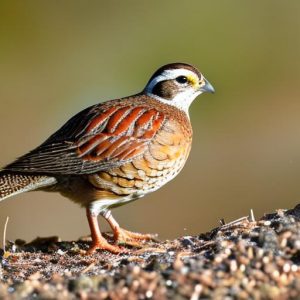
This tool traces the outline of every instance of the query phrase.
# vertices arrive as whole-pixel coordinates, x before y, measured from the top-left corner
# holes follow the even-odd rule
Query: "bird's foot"
[[[115,254],[123,253],[127,252],[126,251],[115,245],[112,245],[108,243],[104,238],[103,240],[99,241],[93,241],[91,246],[90,247],[86,252],[87,255],[90,255],[96,252],[96,250],[103,250],[108,251]]]
[[[117,228],[115,231],[114,237],[116,244],[123,245],[127,245],[135,247],[140,247],[138,248],[144,247],[146,241],[157,241],[157,234],[143,234],[129,231],[122,228]]]

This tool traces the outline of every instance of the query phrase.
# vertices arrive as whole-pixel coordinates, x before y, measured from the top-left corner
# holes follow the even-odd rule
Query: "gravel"
[[[84,254],[90,243],[89,237],[71,242],[60,241],[58,237],[38,238],[28,244],[22,240],[7,243],[6,251],[1,250],[0,285],[0,299],[169,299],[300,299],[300,205],[290,210],[279,210],[271,214],[267,214],[256,222],[252,214],[248,217],[244,217],[227,224],[222,219],[219,227],[198,236],[186,236],[170,241],[146,243],[144,249],[128,248],[128,253],[116,255],[102,250],[90,256]]]

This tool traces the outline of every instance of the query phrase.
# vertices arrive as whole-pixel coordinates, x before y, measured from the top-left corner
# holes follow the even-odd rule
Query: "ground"
[[[78,241],[70,242],[61,241],[56,237],[35,240],[30,243],[20,240],[8,243],[6,250],[1,252],[0,287],[0,299],[159,299],[300,299],[300,205],[290,210],[281,210],[264,216],[259,220],[255,220],[253,214],[227,224],[221,219],[219,227],[198,236],[187,236],[170,241],[152,242],[143,249],[128,248],[129,253],[114,255],[103,250],[87,257],[84,253],[91,241],[82,239]]]

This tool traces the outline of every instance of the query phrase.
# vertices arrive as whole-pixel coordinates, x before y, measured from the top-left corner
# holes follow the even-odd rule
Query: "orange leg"
[[[155,234],[143,234],[129,231],[124,229],[120,227],[116,220],[113,217],[110,211],[107,211],[101,215],[106,219],[113,231],[115,242],[118,244],[125,244],[137,247],[143,247],[144,245],[143,241],[156,240],[157,235]]]
[[[110,244],[106,241],[106,240],[102,235],[99,228],[97,217],[97,215],[93,214],[89,208],[87,208],[86,211],[92,239],[92,244],[87,252],[87,254],[91,254],[95,252],[97,250],[106,250],[113,253],[119,253],[123,251],[118,247]]]

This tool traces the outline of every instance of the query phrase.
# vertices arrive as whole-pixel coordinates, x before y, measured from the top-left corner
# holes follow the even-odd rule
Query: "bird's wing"
[[[149,107],[145,104],[124,103],[121,101],[111,101],[106,103],[94,106],[82,111],[69,120],[66,124],[41,145],[32,151],[16,160],[16,161],[4,168],[6,170],[20,172],[28,172],[52,174],[91,174],[98,171],[119,166],[127,162],[144,153],[152,139],[162,127],[166,119],[165,114],[154,107]]]

